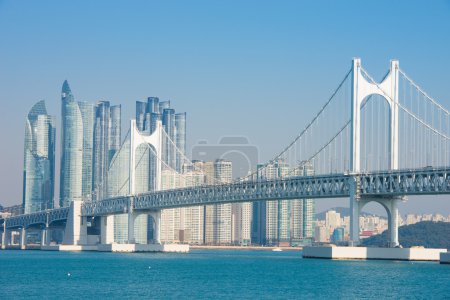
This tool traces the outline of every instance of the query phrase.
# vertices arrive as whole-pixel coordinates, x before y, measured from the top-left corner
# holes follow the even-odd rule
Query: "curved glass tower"
[[[26,120],[25,131],[24,156],[23,187],[23,205],[25,213],[30,213],[46,209],[53,208],[54,191],[55,153],[55,118],[47,114],[44,100],[41,100],[33,106],[28,115]]]
[[[62,130],[61,147],[60,185],[60,207],[68,206],[72,200],[82,200],[82,178],[83,170],[82,166],[83,158],[83,121],[81,112],[78,103],[75,101],[67,80],[63,82],[61,98],[62,102],[62,122],[61,126]]]

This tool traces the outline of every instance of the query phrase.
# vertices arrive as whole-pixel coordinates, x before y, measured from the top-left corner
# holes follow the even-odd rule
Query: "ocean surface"
[[[139,253],[130,254],[86,252],[55,252],[6,250],[0,252],[0,299],[114,299],[118,298],[133,299],[320,299],[333,299],[450,299],[450,265],[441,265],[435,262],[372,261],[336,261],[313,259],[301,259],[301,252],[285,252],[233,250],[194,250],[187,254]]]

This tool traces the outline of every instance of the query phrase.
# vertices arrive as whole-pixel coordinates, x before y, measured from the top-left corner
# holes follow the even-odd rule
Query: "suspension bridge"
[[[152,215],[154,222],[154,242],[160,245],[161,210],[170,208],[252,201],[331,198],[348,198],[350,209],[350,245],[359,245],[359,215],[363,206],[372,201],[379,203],[385,208],[388,216],[389,246],[398,247],[398,203],[410,195],[433,195],[450,193],[450,164],[449,159],[450,113],[401,70],[398,61],[392,60],[385,76],[378,82],[362,67],[360,59],[353,59],[351,67],[317,114],[279,154],[252,173],[230,183],[216,182],[205,184],[204,171],[182,153],[164,130],[159,121],[152,133],[143,133],[138,130],[134,119],[120,149],[112,160],[106,182],[93,192],[107,196],[102,200],[92,201],[93,197],[80,201],[75,201],[68,207],[0,219],[2,231],[2,248],[10,243],[10,232],[18,229],[21,233],[20,246],[26,245],[26,229],[36,227],[42,228],[42,245],[47,242],[45,237],[49,229],[56,224],[65,227],[63,243],[74,245],[88,245],[87,218],[101,217],[101,244],[114,244],[114,215],[125,215],[127,226],[127,244],[135,244],[135,221],[139,215]],[[281,160],[288,167],[285,172],[275,173],[271,171],[273,164]],[[306,165],[311,172],[304,174]]]

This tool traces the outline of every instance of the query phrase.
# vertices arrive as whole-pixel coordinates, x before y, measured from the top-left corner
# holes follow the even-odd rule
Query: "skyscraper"
[[[253,205],[253,221],[254,225],[252,229],[252,241],[256,243],[272,245],[286,245],[290,244],[291,234],[291,200],[274,200],[272,201],[265,201],[255,202]],[[287,175],[289,171],[288,165],[284,161],[280,159],[264,167],[258,165],[258,175],[263,179],[274,179],[283,177]]]
[[[92,200],[92,187],[93,163],[94,123],[94,111],[95,107],[92,103],[84,102],[77,102],[81,114],[82,122],[83,145],[82,146],[82,199]]]
[[[186,152],[186,113],[178,113],[176,114],[175,115],[175,126],[176,130],[175,135],[175,143],[180,151],[177,151],[176,156],[176,169],[179,173],[181,170],[182,166],[184,162],[184,156]]]
[[[314,237],[313,223],[314,219],[314,212],[315,214],[314,205],[315,203],[313,199],[296,199],[292,201],[291,228],[292,228],[291,235],[291,243],[294,245],[304,245],[311,244]],[[314,170],[312,164],[309,162],[304,162],[301,167],[297,169],[296,176],[310,176],[314,175]]]
[[[232,204],[214,204],[206,208],[205,225],[209,234],[205,238],[207,244],[231,244],[232,242],[231,236],[232,232],[231,222],[232,222],[231,208]],[[232,181],[232,162],[221,159],[217,159],[214,163],[214,181],[218,183],[228,183]]]
[[[53,208],[55,171],[55,118],[47,114],[44,99],[35,104],[30,111],[26,119],[25,132],[24,155],[23,186],[23,201],[24,213],[29,213],[39,211],[44,209]]]
[[[92,177],[94,195],[96,200],[101,200],[106,196],[107,190],[107,179],[109,166],[114,155],[120,147],[121,129],[121,109],[120,105],[114,106],[110,106],[109,101],[100,101],[95,108],[94,136],[93,159],[93,179]]]
[[[293,200],[259,201],[253,203],[252,238],[252,243],[267,245],[302,245],[311,243],[313,236],[314,201],[311,199],[295,199]],[[301,166],[291,170],[288,165],[282,160],[277,160],[270,164],[263,167],[262,165],[258,166],[258,176],[262,179],[274,179],[284,177],[288,175],[293,176],[312,176],[314,172],[311,162],[303,162]]]
[[[60,183],[60,207],[68,206],[72,200],[81,200],[82,198],[83,170],[82,166],[83,156],[83,118],[78,104],[75,100],[68,83],[67,80],[63,82],[61,98],[62,102],[62,119],[61,126],[62,130],[61,145]]]
[[[232,243],[236,245],[249,245],[251,242],[251,231],[252,209],[252,202],[244,202],[242,203],[233,203],[231,208],[232,218]]]

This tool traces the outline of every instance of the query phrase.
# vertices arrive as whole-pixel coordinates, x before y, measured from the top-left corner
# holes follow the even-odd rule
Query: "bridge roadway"
[[[219,185],[208,185],[175,189],[117,197],[95,202],[86,202],[82,204],[81,210],[82,216],[101,216],[127,213],[131,211],[158,211],[162,209],[191,206],[244,202],[267,200],[315,198],[328,198],[349,197],[353,188],[357,198],[388,198],[411,195],[427,195],[450,194],[450,168],[423,168],[421,169],[388,171],[353,174],[334,174],[318,176],[293,177],[281,179],[242,182]],[[1,228],[16,228],[27,227],[39,224],[47,225],[55,221],[60,221],[67,218],[68,208],[61,208],[34,213],[15,216],[0,220]]]

